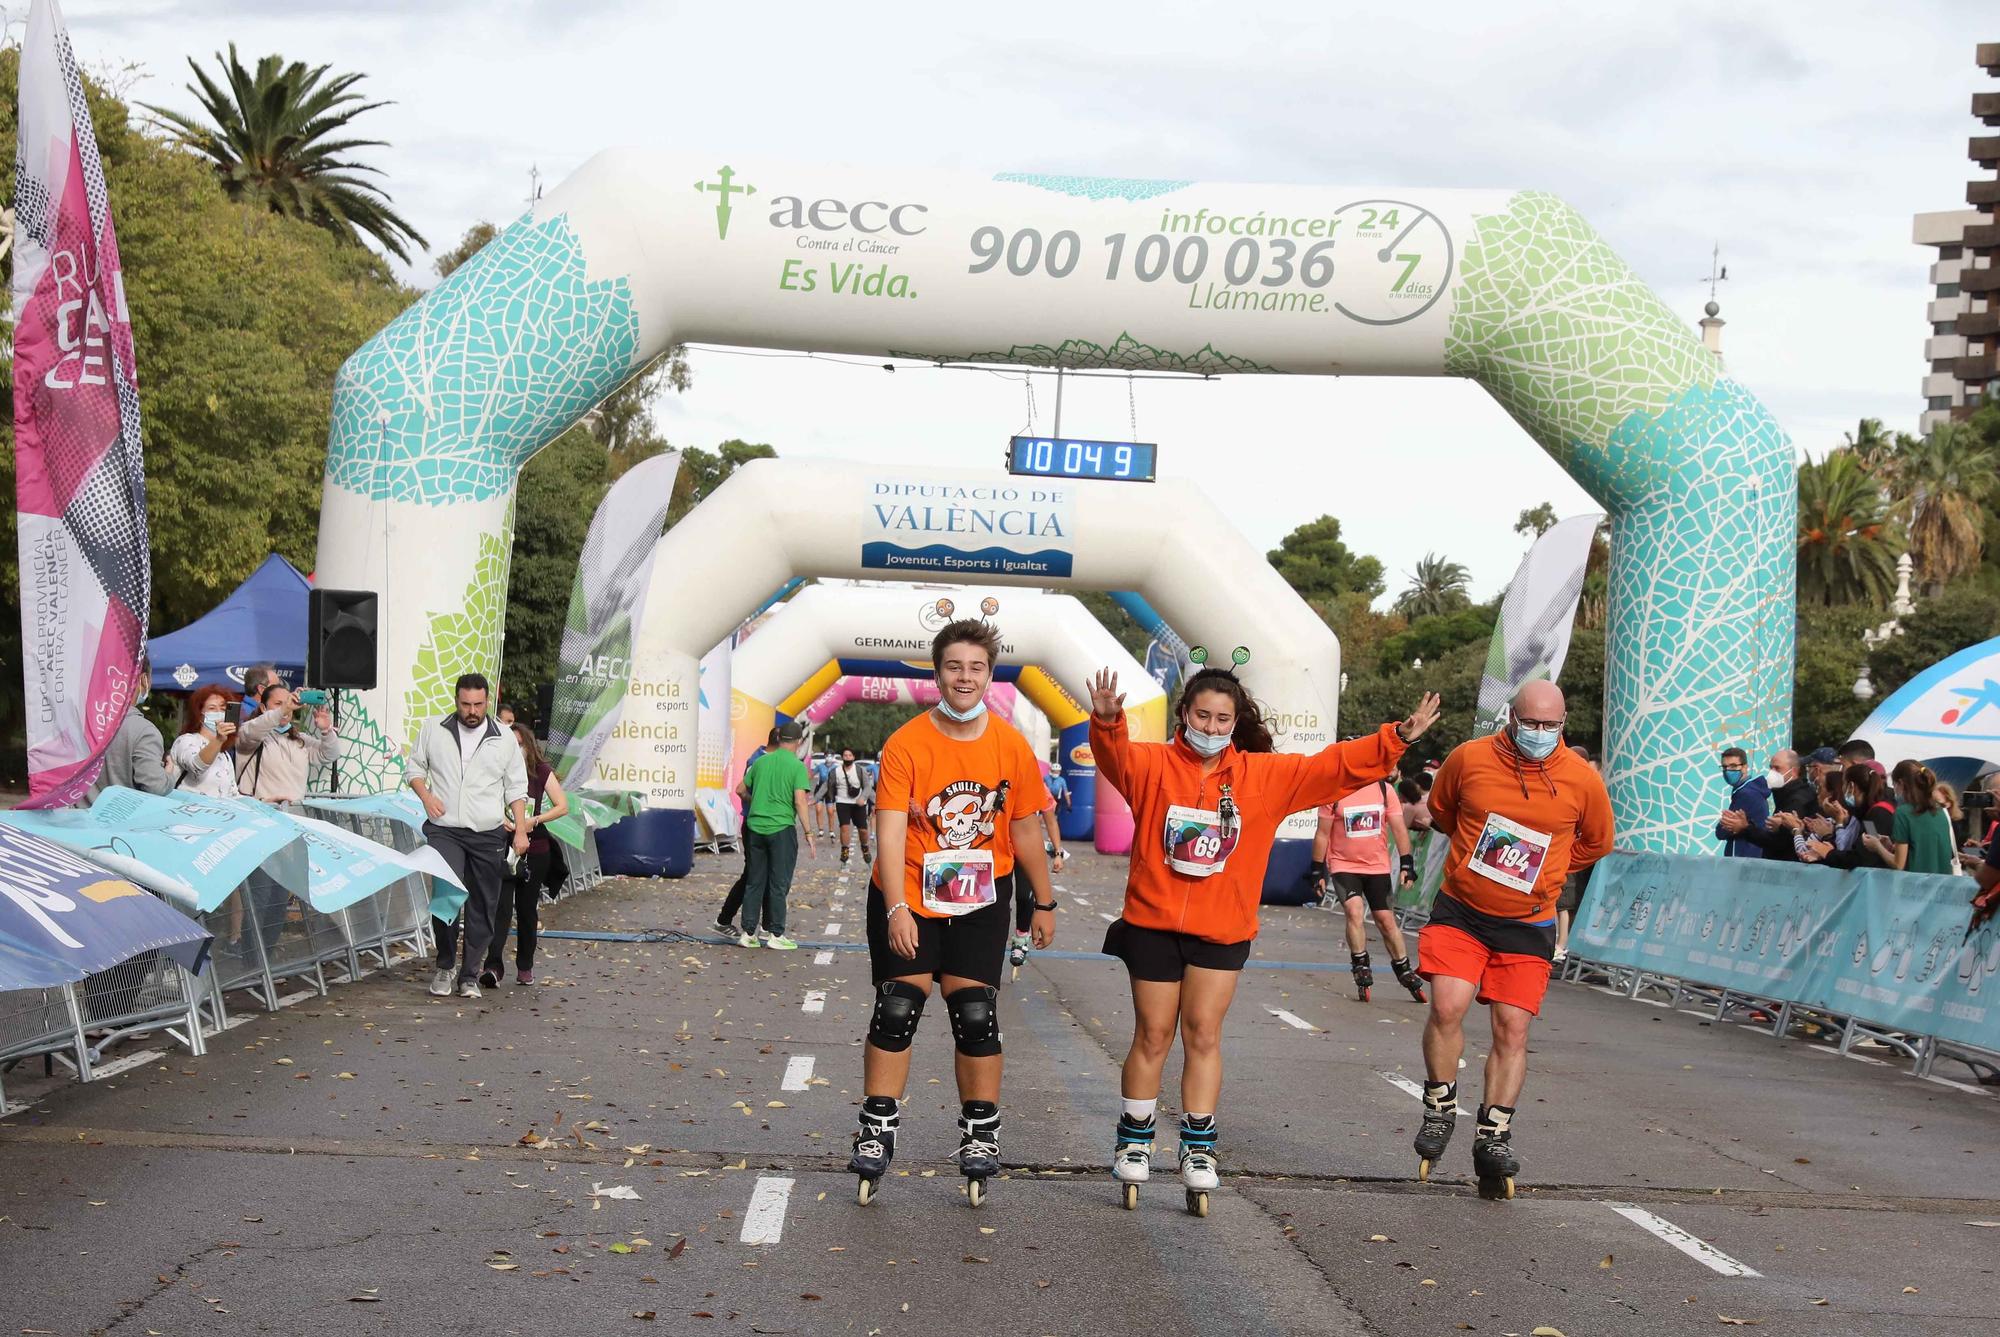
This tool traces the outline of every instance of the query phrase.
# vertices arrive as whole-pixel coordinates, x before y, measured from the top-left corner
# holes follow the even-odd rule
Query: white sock
[[[1123,1098],[1125,1116],[1135,1124],[1142,1124],[1151,1121],[1154,1117],[1158,1102],[1157,1098],[1143,1100]]]

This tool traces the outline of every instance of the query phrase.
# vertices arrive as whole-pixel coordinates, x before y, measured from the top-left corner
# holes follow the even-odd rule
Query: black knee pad
[[[900,981],[890,980],[878,985],[867,1038],[876,1047],[886,1052],[904,1052],[910,1047],[928,996],[926,991]]]
[[[1002,1052],[1002,1039],[997,1016],[997,989],[987,984],[963,988],[946,995],[945,1000],[958,1052],[971,1057],[995,1056]]]

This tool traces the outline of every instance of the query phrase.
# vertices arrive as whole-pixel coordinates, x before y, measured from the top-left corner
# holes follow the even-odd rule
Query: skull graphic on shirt
[[[929,800],[925,808],[925,815],[932,825],[941,846],[947,849],[967,849],[993,836],[995,829],[994,811],[999,793],[975,781],[962,780],[953,782]]]

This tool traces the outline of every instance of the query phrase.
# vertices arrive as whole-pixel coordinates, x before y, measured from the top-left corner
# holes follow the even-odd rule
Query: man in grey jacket
[[[173,778],[168,772],[161,731],[140,713],[138,706],[146,697],[151,673],[149,661],[142,655],[137,668],[136,678],[141,692],[127,711],[106,750],[103,764],[87,795],[85,807],[109,787],[125,787],[156,795],[165,794],[172,787]]]
[[[510,842],[516,857],[526,853],[530,839],[525,819],[527,780],[525,762],[512,734],[487,717],[489,686],[482,674],[470,673],[456,680],[454,714],[420,729],[406,760],[406,778],[426,809],[425,838],[457,873],[468,894],[463,914],[463,952],[461,957],[458,926],[434,920],[438,957],[429,992],[444,998],[456,988],[460,997],[476,999],[497,980],[480,972],[495,931]]]

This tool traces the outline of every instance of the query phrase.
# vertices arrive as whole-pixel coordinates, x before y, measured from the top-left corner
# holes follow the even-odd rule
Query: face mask
[[[292,722],[288,721],[276,727],[275,732],[281,734],[289,733],[293,727]]]
[[[1775,791],[1788,783],[1787,777],[1781,772],[1775,769],[1767,770],[1766,779],[1768,787]]]
[[[1842,800],[1843,806],[1851,811],[1859,809],[1861,805],[1859,798],[1853,795],[1845,795]]]
[[[970,723],[986,712],[987,706],[982,696],[970,710],[961,712],[953,707],[942,695],[936,708],[949,719],[961,723]]]
[[[1744,774],[1742,768],[1724,768],[1722,774],[1726,783],[1732,787],[1739,786],[1743,782]]]
[[[1542,760],[1551,755],[1560,743],[1562,729],[1532,730],[1516,726],[1512,736],[1515,747],[1523,756],[1531,760]]]
[[[205,727],[212,729],[218,728],[225,718],[223,711],[206,711],[202,716]]]
[[[1232,741],[1231,735],[1219,735],[1211,734],[1182,725],[1182,738],[1191,749],[1204,759],[1218,756]]]

